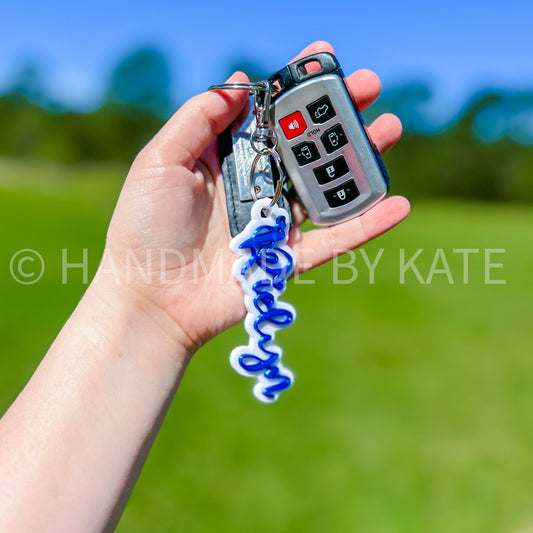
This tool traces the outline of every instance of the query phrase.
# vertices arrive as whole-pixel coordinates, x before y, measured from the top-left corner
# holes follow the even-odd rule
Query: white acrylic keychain
[[[249,336],[248,346],[239,346],[231,352],[230,361],[233,368],[242,375],[257,378],[258,382],[254,388],[254,395],[263,402],[274,402],[281,392],[291,386],[294,380],[293,373],[281,365],[282,349],[273,343],[277,329],[289,327],[295,319],[295,310],[291,305],[278,300],[285,290],[287,280],[294,268],[294,253],[287,243],[289,228],[287,211],[274,204],[270,206],[271,200],[267,198],[255,201],[251,213],[251,220],[242,232],[231,240],[230,249],[240,256],[233,265],[232,274],[240,283],[245,296],[244,301],[248,313],[245,319],[245,328]],[[265,210],[268,214],[264,218]]]
[[[232,83],[213,86],[209,90],[230,89],[247,90],[254,95],[256,127],[250,138],[251,145],[256,154],[250,165],[250,192],[254,203],[251,210],[251,219],[243,231],[234,237],[230,243],[230,249],[239,256],[232,268],[233,276],[241,283],[246,309],[245,328],[249,336],[249,345],[236,347],[230,354],[230,363],[236,371],[245,376],[258,378],[254,389],[254,395],[263,402],[274,402],[280,393],[292,385],[294,378],[292,373],[281,364],[282,349],[273,343],[277,330],[291,325],[295,318],[295,311],[292,306],[278,299],[285,292],[286,282],[294,268],[294,253],[287,244],[290,222],[288,212],[277,205],[283,189],[283,173],[280,156],[277,151],[277,137],[275,132],[269,128],[269,116],[271,100],[271,86],[267,80],[256,83]],[[256,186],[256,170],[262,157],[268,157],[276,166],[279,174],[273,198],[257,199]]]

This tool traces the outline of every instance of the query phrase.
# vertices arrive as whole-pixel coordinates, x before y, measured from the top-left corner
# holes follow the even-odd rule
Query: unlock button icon
[[[359,195],[359,191],[353,179],[351,179],[339,186],[324,192],[325,197],[329,206],[332,208],[344,206],[356,199]]]

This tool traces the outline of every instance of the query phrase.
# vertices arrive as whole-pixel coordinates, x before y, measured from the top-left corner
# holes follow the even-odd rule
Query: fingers
[[[381,83],[378,76],[373,71],[366,69],[361,69],[346,77],[344,81],[351,96],[353,101],[356,103],[358,108],[362,111],[366,110],[378,97],[381,91]]]
[[[344,79],[349,93],[353,100],[361,111],[366,110],[378,97],[381,91],[381,84],[379,78],[373,71],[366,69],[360,69]],[[394,145],[400,138],[402,130],[401,123],[398,118],[393,115],[388,114],[380,117],[368,128],[372,139],[380,151],[382,153]],[[299,55],[294,58],[292,62],[315,53],[324,52],[334,53],[332,46],[326,42],[320,41],[312,44],[305,48]]]
[[[299,201],[294,198],[291,198],[290,204],[293,222],[294,226],[298,227],[305,222],[308,218],[307,213]]]
[[[189,100],[174,114],[147,146],[144,151],[155,152],[159,165],[177,165],[184,166],[191,170],[196,160],[209,145],[216,136],[227,128],[237,117],[247,101],[249,91],[241,90],[222,90],[205,92]],[[237,72],[226,81],[231,82],[247,82],[248,78],[245,74]]]
[[[352,98],[361,110],[365,110],[376,100],[380,93],[381,89],[380,81],[377,75],[371,71],[366,69],[362,69],[345,78],[346,84]],[[307,56],[322,52],[326,52],[334,54],[334,49],[329,43],[322,41],[318,41],[308,46],[290,62],[292,63]],[[312,62],[308,67],[313,68]]]
[[[328,42],[322,41],[318,41],[309,45],[300,53],[296,57],[289,62],[292,63],[300,59],[317,53],[326,52],[334,54],[334,50],[332,46]]]
[[[331,227],[316,229],[302,234],[299,229],[293,230],[289,242],[296,252],[296,262],[298,273],[302,273],[328,261],[335,257],[355,248],[384,233],[405,219],[409,213],[410,209],[409,202],[404,198],[399,196],[386,199],[359,217]]]
[[[371,139],[376,145],[380,153],[384,153],[400,140],[402,132],[402,125],[399,118],[392,114],[385,114],[380,116],[370,125],[368,129]]]
[[[384,114],[379,117],[368,128],[370,136],[377,147],[380,153],[384,153],[400,140],[402,132],[402,124],[398,117],[392,114]],[[295,226],[301,225],[308,218],[307,214],[299,202],[293,201],[291,204],[293,219]]]

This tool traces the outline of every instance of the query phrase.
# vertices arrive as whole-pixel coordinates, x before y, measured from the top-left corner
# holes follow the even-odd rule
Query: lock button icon
[[[359,195],[359,191],[353,179],[350,180],[339,186],[324,192],[325,197],[328,203],[331,208],[340,207],[349,203],[356,199]]]

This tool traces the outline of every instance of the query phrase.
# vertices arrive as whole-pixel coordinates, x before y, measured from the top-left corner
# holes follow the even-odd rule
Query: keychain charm
[[[294,268],[294,255],[287,243],[290,226],[289,213],[277,204],[282,195],[284,174],[277,148],[278,140],[276,132],[269,126],[272,90],[269,82],[264,80],[257,83],[233,83],[211,86],[208,90],[246,89],[254,96],[254,114],[256,118],[256,127],[250,137],[250,144],[255,154],[250,164],[249,175],[249,191],[253,202],[250,213],[250,220],[241,232],[234,236],[229,247],[239,257],[233,265],[232,274],[241,284],[246,309],[245,328],[249,336],[249,345],[236,347],[230,354],[230,363],[237,372],[245,376],[258,378],[253,394],[262,402],[275,402],[280,393],[292,385],[294,378],[292,373],[281,364],[282,349],[274,344],[276,330],[292,325],[295,317],[295,309],[290,305],[278,300],[285,290],[286,282]],[[258,198],[256,180],[261,168],[260,163],[264,157],[276,168],[279,175],[272,198]]]
[[[254,389],[254,394],[260,401],[271,402],[276,401],[280,393],[292,385],[294,378],[292,372],[281,365],[282,349],[273,343],[277,329],[289,327],[293,322],[296,314],[294,308],[289,304],[278,300],[285,290],[286,282],[294,268],[294,253],[287,244],[288,234],[288,212],[274,204],[269,207],[271,200],[267,198],[255,201],[251,211],[251,219],[245,229],[230,242],[230,249],[236,254],[240,256],[233,265],[232,274],[240,283],[245,296],[244,300],[247,313],[244,324],[249,337],[249,345],[236,347],[231,353],[230,360],[232,367],[240,374],[250,377],[256,377],[258,381]]]

